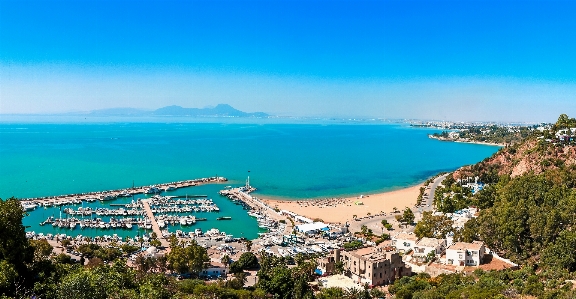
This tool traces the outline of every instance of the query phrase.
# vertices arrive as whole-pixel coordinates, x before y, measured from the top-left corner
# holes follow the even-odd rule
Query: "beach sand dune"
[[[328,223],[344,223],[353,219],[353,214],[359,218],[367,216],[368,214],[375,215],[383,212],[388,213],[392,212],[394,207],[401,210],[407,207],[413,208],[419,194],[419,188],[424,185],[420,185],[394,191],[369,195],[362,198],[358,197],[338,198],[314,200],[303,200],[293,201],[285,200],[263,199],[269,206],[293,212],[311,219],[319,218]],[[363,203],[360,205],[355,204],[358,201]]]

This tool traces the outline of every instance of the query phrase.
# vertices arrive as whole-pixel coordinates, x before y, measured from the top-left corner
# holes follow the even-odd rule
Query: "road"
[[[428,190],[428,195],[426,199],[425,204],[426,206],[421,210],[426,211],[431,211],[433,208],[433,201],[436,188],[441,184],[448,174],[445,174],[435,179]]]

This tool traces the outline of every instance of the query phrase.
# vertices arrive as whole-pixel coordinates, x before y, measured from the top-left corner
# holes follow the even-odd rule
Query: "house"
[[[199,276],[205,278],[218,278],[224,276],[225,278],[226,274],[226,270],[225,266],[221,263],[217,262],[211,262],[204,270],[200,271]]]
[[[367,284],[371,286],[385,285],[392,283],[397,279],[411,274],[411,268],[406,266],[401,257],[396,251],[387,251],[381,247],[367,247],[351,251],[345,251],[335,250],[330,256],[318,261],[319,268],[324,273],[334,271],[335,263],[342,262],[344,269],[344,274],[352,279],[359,284]]]
[[[436,256],[440,256],[445,252],[447,245],[446,239],[442,239],[430,238],[424,237],[418,241],[415,245],[413,251],[414,249],[413,257],[420,262],[426,261],[428,255],[432,253]]]
[[[418,240],[418,239],[413,233],[409,233],[401,232],[396,235],[392,237],[392,246],[394,246],[398,252],[408,252],[411,250],[413,250],[414,246]]]
[[[485,253],[485,246],[483,242],[479,241],[475,241],[471,243],[461,242],[457,242],[450,246],[446,250],[446,264],[450,265],[463,266],[477,266],[481,264]]]

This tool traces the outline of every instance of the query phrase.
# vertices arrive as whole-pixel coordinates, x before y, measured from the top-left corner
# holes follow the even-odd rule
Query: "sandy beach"
[[[383,212],[389,213],[392,212],[394,207],[401,210],[407,207],[413,208],[416,202],[419,192],[419,188],[424,185],[418,185],[411,187],[390,192],[368,195],[364,195],[363,198],[357,197],[337,198],[313,200],[305,200],[293,201],[285,200],[263,199],[269,206],[278,208],[281,210],[287,210],[307,217],[311,219],[319,218],[328,223],[344,223],[353,219],[353,215],[357,215],[357,217],[364,217],[369,213],[373,215]],[[363,202],[357,206],[356,202]]]

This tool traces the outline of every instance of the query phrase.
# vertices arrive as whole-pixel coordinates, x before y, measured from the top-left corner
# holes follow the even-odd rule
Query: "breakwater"
[[[24,205],[28,205],[35,204],[43,206],[56,206],[70,204],[77,204],[84,201],[88,202],[113,200],[119,197],[131,197],[138,194],[158,194],[165,191],[170,191],[182,188],[200,185],[206,183],[214,183],[227,181],[227,178],[223,177],[211,177],[205,178],[164,183],[148,186],[142,186],[122,189],[94,192],[72,194],[21,199]],[[197,195],[193,197],[206,197],[203,195],[199,196]]]

